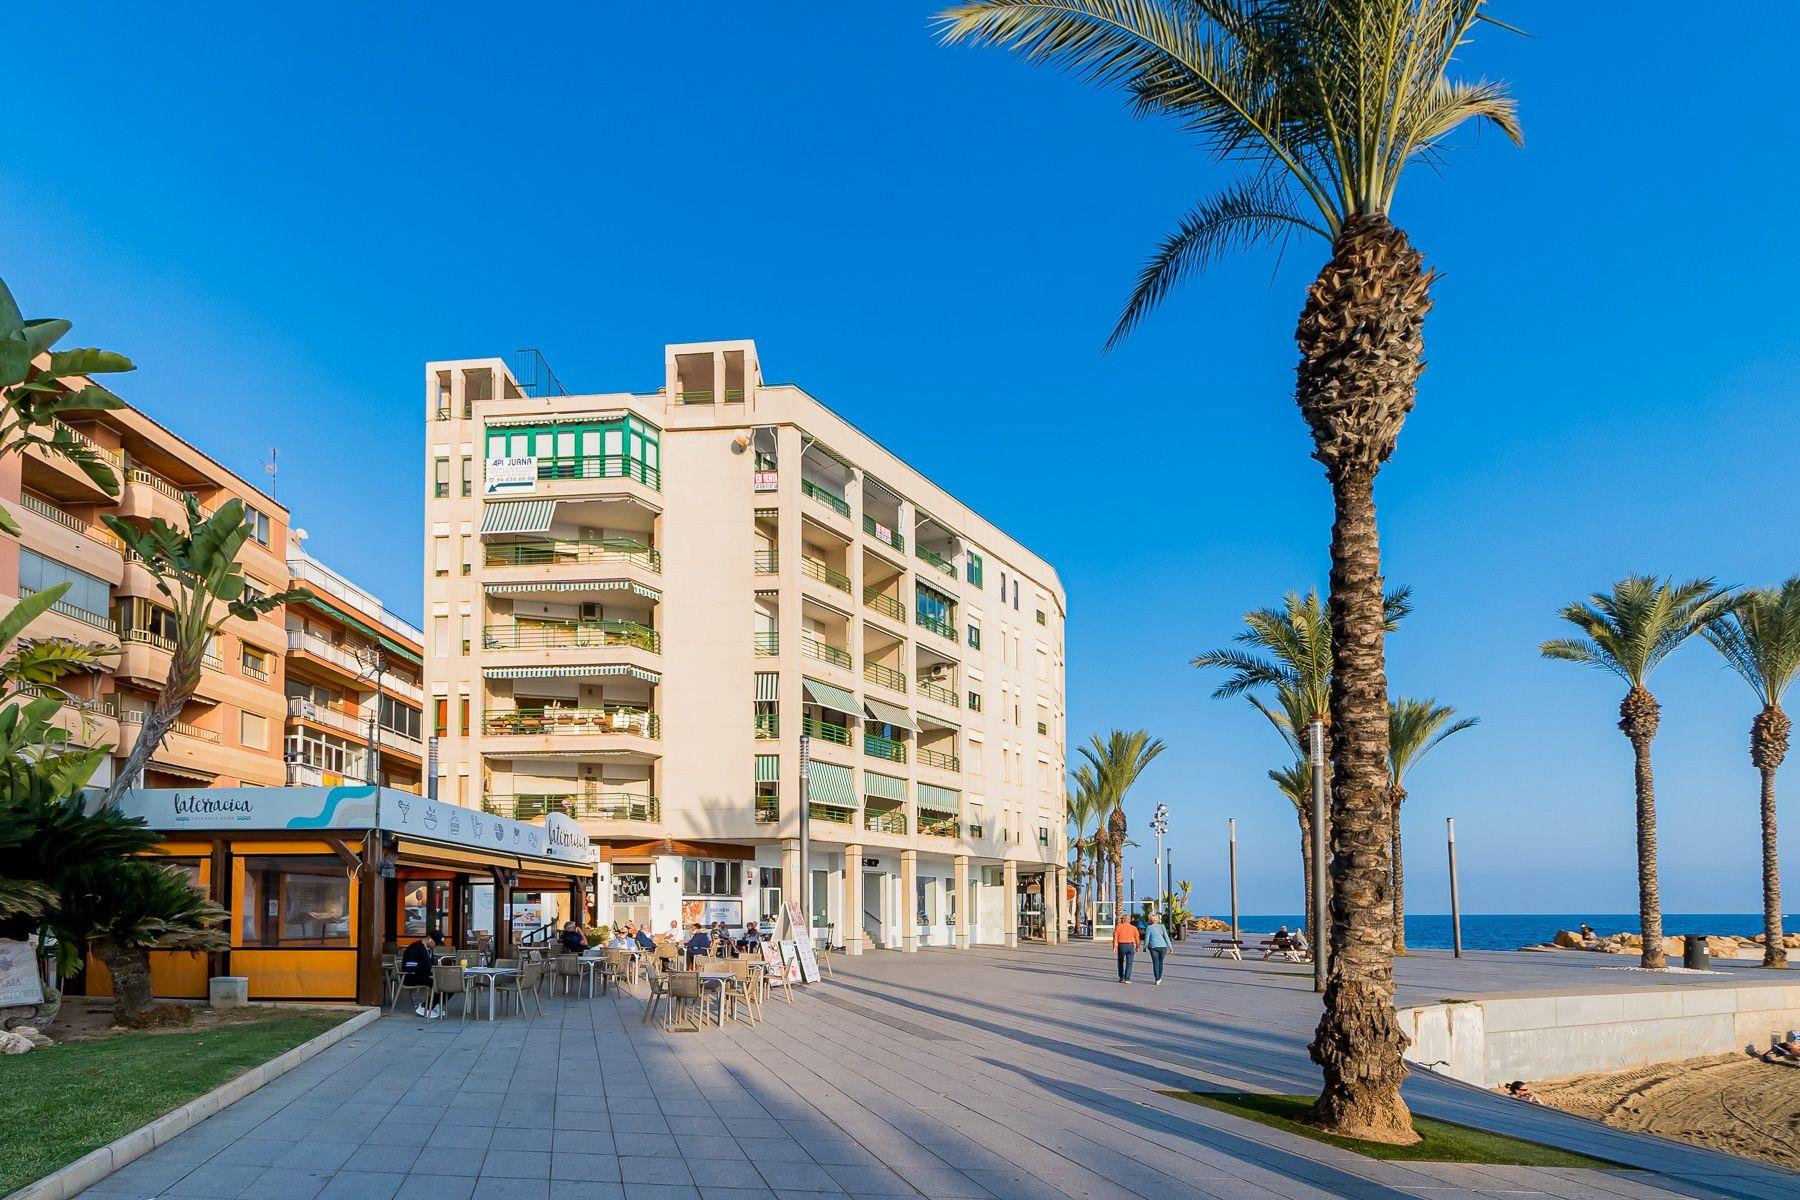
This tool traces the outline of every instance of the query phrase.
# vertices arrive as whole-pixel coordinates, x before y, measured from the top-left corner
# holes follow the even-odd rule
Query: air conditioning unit
[[[580,615],[583,620],[598,620],[601,616],[601,604],[594,602],[583,602],[580,606]]]

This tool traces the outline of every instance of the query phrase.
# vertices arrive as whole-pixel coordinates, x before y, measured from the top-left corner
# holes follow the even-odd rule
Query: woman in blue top
[[[1150,955],[1152,962],[1154,985],[1161,986],[1165,956],[1170,949],[1172,944],[1168,931],[1162,923],[1160,914],[1153,912],[1148,915],[1148,925],[1144,937],[1144,944]]]

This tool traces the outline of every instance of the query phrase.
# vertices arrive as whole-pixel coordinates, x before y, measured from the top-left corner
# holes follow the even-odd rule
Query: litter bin
[[[1689,934],[1684,936],[1683,967],[1690,970],[1710,970],[1710,958],[1706,937],[1702,935]]]

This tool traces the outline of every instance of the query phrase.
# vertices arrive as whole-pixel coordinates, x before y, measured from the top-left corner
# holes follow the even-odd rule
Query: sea
[[[1585,921],[1602,937],[1618,932],[1639,932],[1638,914],[1574,913],[1542,914],[1464,914],[1460,917],[1464,949],[1509,950],[1549,942],[1558,930],[1575,930]],[[1664,913],[1663,929],[1666,936],[1689,934],[1749,936],[1763,932],[1763,917],[1759,914],[1704,914]],[[1410,949],[1452,949],[1451,917],[1447,914],[1409,914],[1406,919],[1406,941]],[[1304,925],[1304,917],[1296,914],[1242,914],[1238,923],[1241,930],[1267,934],[1285,923],[1290,929]],[[1800,931],[1800,917],[1784,916],[1783,927],[1786,932]],[[1229,914],[1210,914],[1229,921]]]

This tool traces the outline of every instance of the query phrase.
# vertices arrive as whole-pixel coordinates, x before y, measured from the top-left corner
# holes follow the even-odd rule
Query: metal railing
[[[944,620],[918,610],[915,614],[915,623],[920,627],[926,629],[954,642],[956,638],[955,630],[951,624]]]
[[[807,715],[802,717],[802,730],[809,737],[834,744],[848,747],[852,742],[849,727],[827,722],[816,716]]]
[[[483,711],[483,732],[489,735],[581,735],[612,734],[660,738],[660,716],[649,710],[626,706],[605,706],[596,708],[543,708],[489,709]]]
[[[122,552],[125,544],[117,535],[102,526],[90,524],[32,493],[24,492],[19,499],[23,507],[82,535]]]
[[[359,677],[366,674],[373,678],[373,663],[357,656],[340,644],[303,630],[290,629],[286,640],[289,651],[302,651],[334,664]]]
[[[425,636],[423,630],[386,610],[380,599],[317,561],[304,557],[288,558],[286,564],[292,579],[306,583],[313,590],[322,590],[349,602],[393,631],[416,643],[423,643]]]
[[[623,538],[601,538],[597,539],[540,539],[486,545],[484,551],[486,566],[549,566],[606,563],[628,563],[660,574],[661,552],[633,539]]]
[[[808,806],[810,820],[842,824],[850,824],[854,823],[856,813],[855,809],[846,809],[814,803]]]
[[[899,600],[875,587],[865,587],[864,594],[865,605],[893,620],[904,623],[905,619],[905,610]]]
[[[755,801],[755,822],[765,824],[774,823],[779,820],[779,801],[776,797],[758,796]]]
[[[820,560],[803,555],[802,560],[802,574],[838,590],[849,593],[852,588],[850,577],[828,566]]]
[[[906,746],[904,742],[865,732],[864,737],[864,750],[866,755],[872,757],[903,765],[907,760]]]
[[[118,712],[116,692],[92,698],[67,695],[56,687],[32,684],[21,684],[17,690],[19,694],[40,698],[54,698],[64,707],[90,715],[117,718]]]
[[[863,670],[864,678],[870,681],[894,690],[904,692],[906,688],[906,680],[904,674],[893,668],[875,662],[865,662]]]
[[[105,459],[116,469],[123,466],[124,456],[121,450],[104,447],[90,437],[59,419],[53,418],[50,423],[54,431],[65,431],[73,441]]]
[[[267,668],[259,667],[246,660],[242,660],[240,664],[242,673],[246,677],[262,682],[270,681],[271,673]]]
[[[961,771],[959,755],[935,750],[919,745],[916,749],[917,760],[920,764],[951,771]]]
[[[219,743],[220,735],[215,731],[203,728],[188,722],[177,720],[169,725],[170,732],[212,743]],[[120,709],[117,715],[121,725],[142,725],[148,720],[148,710],[134,709]]]
[[[907,822],[904,810],[896,809],[881,811],[865,809],[863,823],[865,830],[884,833],[904,835],[907,831]]]
[[[923,546],[918,546],[916,552],[918,558],[935,567],[943,573],[953,578],[956,574],[956,569],[950,561],[941,555]]]
[[[960,837],[960,823],[955,817],[946,817],[938,818],[921,815],[919,819],[919,831],[922,835],[952,838]]]
[[[807,634],[802,634],[801,640],[803,656],[847,669],[853,667],[853,658],[847,649],[831,645]]]
[[[625,646],[660,654],[662,646],[660,633],[636,622],[616,618],[598,621],[538,622],[489,625],[483,627],[483,648],[490,650],[544,649],[551,648],[595,648]]]
[[[759,632],[754,635],[754,652],[757,657],[767,657],[779,655],[779,634],[775,632]]]
[[[801,489],[802,494],[811,498],[847,518],[851,511],[850,506],[846,500],[828,490],[822,485],[802,476]]]
[[[764,575],[777,574],[779,567],[779,555],[777,550],[771,549],[759,549],[754,552],[755,574]]]
[[[538,457],[537,476],[539,480],[573,480],[624,479],[637,482],[654,490],[660,490],[660,471],[629,455],[578,455]]]
[[[958,695],[955,690],[926,680],[919,680],[917,686],[920,695],[950,707],[960,707]]]
[[[117,636],[119,632],[116,621],[112,617],[88,611],[60,598],[50,604],[50,610],[77,620]],[[38,590],[21,584],[17,589],[20,599],[36,594]]]
[[[754,738],[759,741],[776,740],[779,736],[779,713],[773,712],[759,712],[754,714]]]
[[[905,535],[896,529],[888,529],[884,535],[881,525],[872,516],[865,514],[863,518],[863,525],[864,531],[883,543],[903,551],[906,546]]]
[[[482,809],[488,813],[523,821],[537,820],[552,811],[577,819],[657,822],[661,820],[660,799],[655,796],[623,792],[596,792],[537,794],[491,794],[483,798]]]

